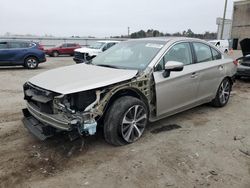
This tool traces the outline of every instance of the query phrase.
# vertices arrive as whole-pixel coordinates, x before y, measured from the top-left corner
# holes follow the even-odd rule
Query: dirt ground
[[[21,68],[0,68],[0,173],[0,187],[55,187],[105,187],[109,188],[146,187],[181,187],[185,188],[214,187],[226,188],[233,187],[250,188],[250,80],[240,80],[234,85],[230,100],[227,106],[223,108],[214,108],[208,105],[204,105],[149,125],[142,138],[137,143],[121,147],[116,147],[106,144],[101,134],[72,142],[68,142],[62,137],[54,138],[45,142],[40,142],[25,129],[21,121],[22,116],[21,109],[25,107],[22,91],[22,86],[25,81],[34,75],[52,68],[73,64],[72,57],[61,57],[57,58],[50,58],[36,70],[28,70]],[[234,56],[240,55],[235,52]]]

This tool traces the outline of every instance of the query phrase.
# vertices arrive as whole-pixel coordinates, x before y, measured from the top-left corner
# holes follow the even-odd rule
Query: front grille
[[[82,59],[83,61],[84,57],[84,53],[76,52],[74,53],[74,57],[78,59]]]
[[[28,103],[32,103],[34,105],[42,112],[49,114],[53,114],[53,100],[55,95],[56,97],[56,94],[52,92],[39,88],[29,84],[24,86],[24,95],[25,95],[24,99],[27,100]]]

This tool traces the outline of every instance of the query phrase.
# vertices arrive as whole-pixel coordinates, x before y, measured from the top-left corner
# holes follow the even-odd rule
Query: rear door
[[[0,63],[6,62],[9,61],[9,51],[7,42],[0,42]]]
[[[214,95],[217,90],[218,87],[225,74],[225,65],[224,65],[226,62],[222,60],[222,56],[220,52],[214,48],[211,47],[203,43],[199,42],[193,42],[193,47],[195,54],[195,66],[196,71],[199,76],[199,83],[198,87],[197,98],[199,101],[208,100],[214,98]]]
[[[193,57],[190,43],[186,42],[182,42],[174,45],[170,48],[164,56],[155,67],[155,70],[153,74],[155,82],[156,98],[157,109],[156,109],[158,117],[173,114],[179,111],[184,110],[193,106],[197,100],[196,98],[198,86],[198,81],[199,77],[195,69],[196,64],[193,64]],[[169,61],[176,61],[181,62],[185,65],[183,71],[177,72],[171,72],[169,78],[164,78],[163,75],[164,69],[164,65]]]

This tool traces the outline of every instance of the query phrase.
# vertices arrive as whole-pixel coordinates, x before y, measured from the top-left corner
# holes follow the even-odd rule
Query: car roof
[[[109,40],[101,40],[96,42],[109,43],[113,43],[111,42],[115,43],[118,43],[122,41]]]
[[[15,40],[0,40],[0,42],[11,42],[24,43],[36,43],[38,42],[29,41]]]
[[[150,37],[148,38],[132,39],[130,40],[146,41],[158,41],[162,42],[167,43],[171,41],[171,42],[186,41],[191,41],[202,42],[206,42],[203,40],[195,38],[183,37]]]

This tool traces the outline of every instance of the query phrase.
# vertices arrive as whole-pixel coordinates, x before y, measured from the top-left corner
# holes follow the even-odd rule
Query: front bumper
[[[59,114],[50,114],[44,113],[39,111],[36,106],[31,104],[32,103],[27,103],[27,109],[31,115],[41,122],[45,124],[49,125],[57,129],[65,131],[69,131],[73,128],[71,126],[71,122],[70,120],[65,118],[63,115]]]
[[[47,126],[43,124],[36,119],[31,115],[27,109],[23,109],[24,119],[23,117],[22,121],[24,125],[28,130],[30,132],[37,138],[42,141],[50,137],[54,136],[54,135],[56,131],[53,127]]]

